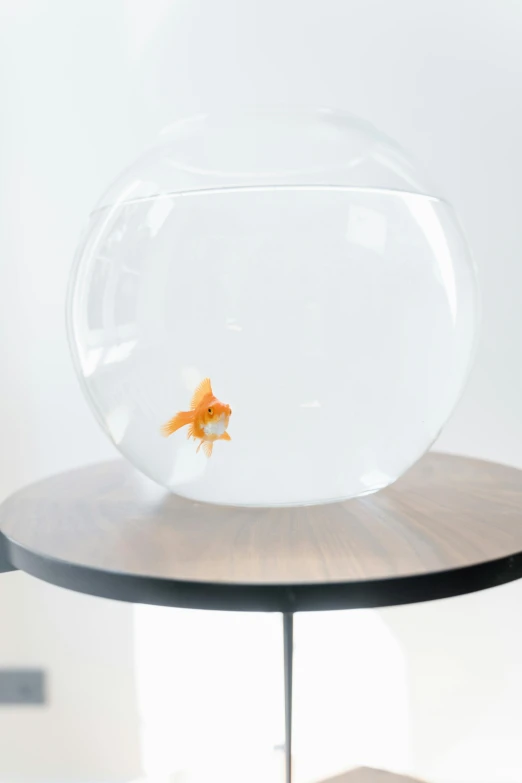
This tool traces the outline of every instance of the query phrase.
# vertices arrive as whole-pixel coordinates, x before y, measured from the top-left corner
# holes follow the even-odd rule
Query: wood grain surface
[[[99,464],[50,478],[17,492],[0,507],[0,529],[5,536],[8,556],[14,565],[65,586],[127,600],[189,605],[184,601],[151,599],[151,593],[142,597],[136,585],[131,594],[88,585],[90,569],[102,574],[122,579],[138,578],[204,587],[251,588],[250,593],[267,588],[288,588],[285,594],[291,604],[293,592],[306,589],[309,603],[314,587],[356,585],[359,592],[370,583],[383,594],[391,582],[412,577],[434,576],[440,584],[442,575],[470,573],[470,585],[448,587],[425,595],[422,581],[409,583],[420,592],[391,603],[449,595],[504,582],[522,575],[522,499],[522,470],[461,457],[430,453],[393,486],[374,495],[348,501],[317,506],[266,508],[223,507],[194,502],[171,494],[149,481],[124,461]],[[476,583],[474,566],[498,562],[498,566],[489,569],[485,585]],[[376,599],[349,601],[346,605],[383,605],[387,596]],[[56,570],[65,565],[70,576],[57,577],[43,571],[44,566]],[[88,569],[74,580],[71,569]]]

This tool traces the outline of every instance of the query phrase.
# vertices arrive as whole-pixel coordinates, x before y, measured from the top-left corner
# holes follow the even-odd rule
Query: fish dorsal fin
[[[198,386],[195,391],[192,398],[191,403],[191,409],[193,410],[197,408],[205,397],[209,395],[213,396],[213,390],[212,392],[211,382],[209,378],[205,378]]]

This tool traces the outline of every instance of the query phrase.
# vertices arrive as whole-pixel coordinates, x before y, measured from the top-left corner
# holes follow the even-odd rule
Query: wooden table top
[[[0,559],[43,579],[74,590],[126,601],[187,607],[271,611],[291,611],[383,606],[447,597],[500,584],[522,576],[522,470],[462,457],[429,453],[394,485],[376,494],[343,502],[316,506],[265,508],[226,507],[194,502],[171,494],[136,472],[126,461],[104,463],[61,474],[27,487],[7,499],[0,509]]]

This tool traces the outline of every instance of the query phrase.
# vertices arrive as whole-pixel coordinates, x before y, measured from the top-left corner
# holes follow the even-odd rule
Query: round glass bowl
[[[392,483],[430,447],[453,409],[469,372],[477,320],[477,293],[474,266],[453,210],[398,146],[364,122],[334,111],[249,111],[197,117],[176,123],[111,186],[93,211],[76,256],[67,300],[71,351],[86,396],[101,425],[122,454],[146,475],[180,495],[202,501],[243,505],[305,504],[332,501],[373,492]]]

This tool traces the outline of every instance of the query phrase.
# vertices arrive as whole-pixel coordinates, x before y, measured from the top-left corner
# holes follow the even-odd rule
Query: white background
[[[176,118],[219,105],[291,104],[332,106],[364,116],[423,161],[459,213],[479,266],[483,293],[483,332],[475,369],[465,395],[436,447],[522,466],[521,265],[522,5],[514,0],[190,0],[50,0],[46,2],[0,1],[0,435],[0,491],[3,496],[25,483],[61,469],[113,456],[112,448],[99,431],[80,394],[67,353],[63,308],[69,264],[85,217],[107,183],[165,126]],[[302,638],[332,638],[332,649],[350,651],[350,632],[371,646],[381,633],[380,660],[357,654],[363,682],[372,682],[370,665],[389,672],[388,682],[403,682],[391,675],[397,643],[405,688],[382,687],[381,715],[367,749],[357,754],[338,727],[363,700],[341,703],[334,684],[343,681],[343,660],[337,660],[330,704],[322,704],[320,726],[328,717],[345,755],[328,748],[328,738],[311,727],[301,757],[316,737],[317,762],[300,765],[302,782],[363,761],[409,770],[439,783],[521,783],[522,769],[520,699],[522,695],[522,583],[475,596],[372,614],[380,629],[364,615],[301,617]],[[18,574],[0,580],[0,665],[43,664],[51,671],[53,700],[45,713],[0,711],[0,780],[123,780],[141,773],[134,689],[133,608],[56,591]],[[180,649],[175,624],[186,622],[178,612],[167,616],[142,609],[136,627],[142,674],[159,625],[171,622],[171,650]],[[312,713],[321,663],[321,647],[298,701]],[[262,621],[252,663],[259,677],[270,645]],[[147,708],[151,727],[165,719],[155,709]],[[168,662],[157,674],[168,694]],[[386,754],[392,727],[399,751]],[[23,731],[30,731],[32,755],[24,752]],[[210,618],[197,614],[201,637]],[[169,715],[176,709],[168,695]]]

